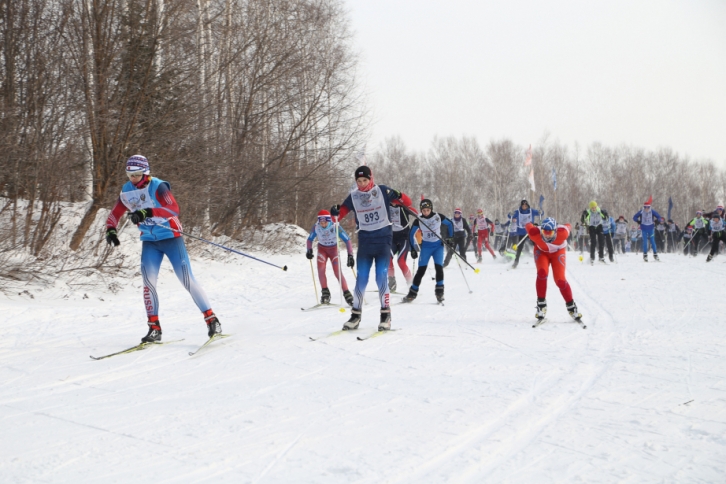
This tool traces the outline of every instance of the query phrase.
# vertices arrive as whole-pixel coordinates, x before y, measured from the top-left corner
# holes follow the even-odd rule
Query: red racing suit
[[[534,258],[537,270],[536,289],[537,297],[543,299],[546,297],[548,275],[550,266],[552,266],[554,280],[567,304],[573,300],[571,288],[565,277],[566,265],[566,255],[567,241],[570,231],[570,224],[557,225],[556,234],[554,240],[550,242],[545,241],[541,233],[539,228],[528,222],[525,227],[530,239],[534,245]]]

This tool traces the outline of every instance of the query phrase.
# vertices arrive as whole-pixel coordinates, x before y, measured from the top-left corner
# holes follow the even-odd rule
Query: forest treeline
[[[243,237],[243,230],[270,222],[288,222],[308,228],[317,210],[341,202],[351,184],[356,155],[368,135],[366,103],[357,79],[357,58],[352,46],[352,36],[343,0],[0,0],[0,250],[20,249],[37,257],[54,234],[68,202],[85,203],[84,216],[71,228],[70,249],[77,250],[90,231],[100,242],[104,228],[96,221],[99,209],[111,207],[126,179],[123,167],[128,156],[141,153],[151,161],[152,173],[169,181],[183,211],[181,219],[188,230],[198,229],[207,234]],[[437,210],[449,214],[459,205],[469,214],[482,207],[490,217],[502,217],[527,197],[535,208],[542,194],[546,212],[573,223],[592,198],[613,213],[630,217],[652,193],[656,210],[666,214],[668,198],[672,196],[676,221],[684,222],[698,208],[709,209],[724,198],[726,175],[711,163],[695,163],[665,148],[654,152],[632,147],[606,147],[599,144],[571,149],[545,138],[532,144],[536,192],[530,192],[524,160],[526,147],[504,138],[481,145],[473,138],[436,138],[423,154],[407,149],[403,139],[392,137],[366,156],[377,180],[417,197],[421,194],[433,199]],[[551,177],[554,168],[557,178],[557,204]]]

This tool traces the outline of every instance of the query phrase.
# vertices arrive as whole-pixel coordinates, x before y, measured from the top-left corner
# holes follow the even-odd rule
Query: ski
[[[179,342],[184,340],[182,339],[178,340],[162,342],[144,342],[137,345],[118,352],[98,357],[90,355],[90,358],[94,360],[99,360],[107,358],[118,355],[125,354],[145,349],[150,346],[155,345],[161,345]]]
[[[547,322],[547,319],[543,317],[544,318],[537,318],[537,321],[532,326],[532,328],[535,328]]]
[[[357,339],[359,341],[364,341],[369,339],[374,338],[386,333],[394,331],[396,331],[399,329],[391,329],[389,330],[377,331],[366,336],[362,337],[358,336]]]
[[[354,330],[339,330],[330,333],[326,335],[315,338],[309,335],[309,339],[312,341],[317,341],[330,337],[337,336],[349,331],[356,331]]]
[[[307,311],[319,309],[333,308],[342,307],[340,306],[328,303],[320,303],[322,304],[317,304],[311,307],[307,308],[301,308],[302,311]]]
[[[202,345],[196,350],[192,352],[189,352],[189,356],[193,356],[206,347],[211,343],[218,340],[232,336],[233,335],[227,334],[216,334],[211,337]]]

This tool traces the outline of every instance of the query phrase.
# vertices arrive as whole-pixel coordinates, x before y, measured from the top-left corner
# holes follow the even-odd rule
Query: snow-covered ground
[[[435,306],[431,267],[415,304],[393,306],[393,332],[361,343],[355,336],[372,333],[378,321],[376,294],[369,292],[360,331],[312,342],[309,338],[338,330],[350,314],[329,309],[301,313],[300,308],[315,305],[310,266],[302,252],[293,256],[273,255],[268,260],[289,267],[288,273],[247,259],[194,259],[194,272],[209,294],[228,337],[193,357],[187,355],[207,338],[200,314],[166,263],[160,277],[161,320],[165,339],[184,341],[98,361],[89,359],[134,345],[147,332],[139,278],[115,281],[121,289],[74,292],[60,284],[49,290],[0,296],[0,482],[258,482],[262,483],[581,482],[726,482],[726,302],[722,292],[726,278],[723,257],[711,262],[664,254],[662,263],[644,263],[635,255],[620,257],[619,264],[591,267],[570,254],[568,276],[588,328],[584,330],[569,319],[557,287],[549,281],[549,323],[533,330],[535,271],[530,257],[516,271],[486,257],[479,274],[465,271],[473,292],[469,294],[456,264],[446,269],[446,307]]]

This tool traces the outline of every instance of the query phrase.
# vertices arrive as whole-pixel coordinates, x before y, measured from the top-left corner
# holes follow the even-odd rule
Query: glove
[[[389,189],[388,193],[391,201],[401,200],[402,193],[399,191],[394,189]]]
[[[151,209],[142,209],[134,212],[129,215],[130,219],[133,224],[137,225],[142,222],[147,218],[151,216]]]
[[[117,232],[115,228],[111,228],[107,230],[106,235],[106,240],[109,245],[118,246],[120,245],[120,242],[117,236]]]
[[[453,250],[454,248],[454,239],[452,238],[444,238],[445,245],[451,249]]]
[[[337,204],[333,206],[332,206],[330,210],[331,216],[338,216],[340,212],[340,206],[341,205]]]
[[[351,268],[353,268],[355,264],[355,261],[353,255],[349,253],[347,259],[347,266]]]
[[[418,258],[418,252],[414,249],[411,250],[411,255],[412,259],[414,259]]]
[[[313,258],[313,251],[312,249],[308,249],[306,253],[306,257],[307,259],[312,260]]]

